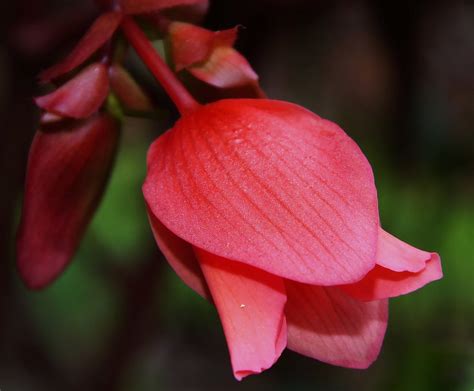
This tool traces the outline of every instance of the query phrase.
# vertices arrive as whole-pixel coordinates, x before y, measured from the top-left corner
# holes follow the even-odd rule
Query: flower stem
[[[165,91],[176,106],[181,115],[185,114],[196,109],[200,104],[193,98],[189,92],[179,80],[156,51],[142,30],[138,26],[134,20],[130,17],[124,17],[121,26],[123,32],[128,41],[129,41],[145,64],[159,82]]]

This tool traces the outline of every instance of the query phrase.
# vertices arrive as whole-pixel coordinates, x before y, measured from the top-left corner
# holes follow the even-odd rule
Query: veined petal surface
[[[302,354],[330,364],[352,368],[365,369],[376,359],[380,351],[386,329],[388,317],[388,300],[382,300],[367,302],[362,302],[352,298],[336,287],[323,287],[313,286],[287,281],[286,285],[288,300],[285,312],[287,316],[288,328],[288,348]]]
[[[371,167],[357,145],[337,126],[296,105],[280,101],[241,99],[237,100],[224,100],[202,107],[179,120],[172,129],[155,141],[148,154],[148,174],[142,190],[153,215],[174,234],[197,247],[224,258],[245,263],[292,280],[319,285],[335,285],[358,281],[374,267],[378,228],[378,213],[376,192]]]

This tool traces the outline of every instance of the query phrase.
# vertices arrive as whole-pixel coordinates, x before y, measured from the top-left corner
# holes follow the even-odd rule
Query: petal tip
[[[41,290],[45,288],[55,281],[58,276],[62,273],[64,267],[50,267],[46,268],[39,262],[31,262],[33,258],[22,256],[21,252],[20,250],[17,261],[17,267],[21,280],[28,289],[33,290]]]

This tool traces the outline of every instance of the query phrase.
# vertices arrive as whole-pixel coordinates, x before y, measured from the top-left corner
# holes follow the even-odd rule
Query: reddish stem
[[[124,17],[121,26],[124,35],[134,48],[145,64],[159,82],[179,111],[181,115],[185,114],[196,109],[200,105],[191,95],[188,91],[166,64],[151,44],[147,37],[131,17]]]

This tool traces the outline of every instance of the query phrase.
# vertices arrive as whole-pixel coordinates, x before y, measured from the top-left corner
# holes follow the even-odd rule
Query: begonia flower
[[[357,145],[335,124],[291,103],[264,99],[229,99],[194,108],[184,113],[172,129],[157,139],[149,150],[147,176],[143,188],[152,227],[158,245],[177,274],[194,290],[214,303],[218,311],[228,344],[234,375],[237,379],[266,370],[276,361],[285,347],[327,363],[353,368],[367,368],[378,356],[387,326],[388,298],[411,292],[442,276],[439,256],[413,247],[385,232],[380,226],[376,188],[371,166]]]
[[[169,30],[172,55],[176,70],[186,69],[196,78],[217,88],[236,88],[250,85],[259,90],[258,76],[243,55],[233,48],[237,35],[237,28],[215,32],[188,23],[180,22],[175,22],[170,25]]]
[[[17,239],[17,262],[20,273],[27,286],[34,289],[42,288],[59,275],[70,261],[96,208],[104,190],[114,158],[118,143],[119,127],[115,120],[105,114],[95,114],[86,120],[78,121],[60,122],[51,127],[38,130],[34,138],[29,155],[22,212]]]

